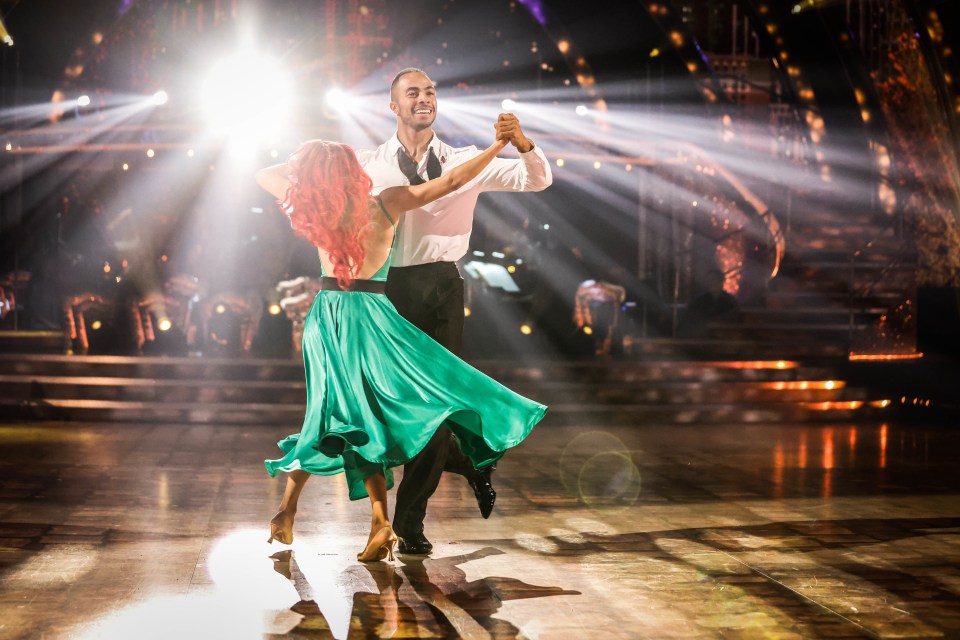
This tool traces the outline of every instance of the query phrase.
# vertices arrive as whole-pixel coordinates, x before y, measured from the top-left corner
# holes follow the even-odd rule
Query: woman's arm
[[[258,171],[255,175],[257,183],[264,189],[270,193],[279,201],[285,200],[287,192],[291,184],[290,177],[294,172],[288,163],[281,163],[264,168]]]
[[[509,141],[504,139],[496,141],[478,155],[448,171],[439,177],[419,185],[404,186],[385,189],[380,195],[384,208],[391,214],[399,214],[408,210],[418,208],[457,190],[475,178],[496,156]]]

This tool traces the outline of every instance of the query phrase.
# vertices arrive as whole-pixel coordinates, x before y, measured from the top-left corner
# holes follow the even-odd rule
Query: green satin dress
[[[307,402],[302,430],[278,442],[283,458],[264,461],[269,475],[301,469],[315,475],[332,475],[345,472],[351,501],[368,496],[362,480],[379,470],[385,474],[388,488],[393,486],[392,467],[405,464],[424,448],[441,423],[453,432],[464,454],[479,468],[498,461],[507,449],[523,441],[544,415],[548,407],[518,395],[458,358],[398,314],[384,294],[353,291],[323,290],[319,292],[305,320],[302,347],[306,378]],[[370,280],[386,281],[390,257]]]

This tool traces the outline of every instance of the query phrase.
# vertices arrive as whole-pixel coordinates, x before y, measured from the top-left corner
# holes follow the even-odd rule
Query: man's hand
[[[534,147],[533,142],[525,136],[520,126],[518,118],[513,113],[501,113],[495,126],[498,140],[507,140],[522,153],[531,151]]]

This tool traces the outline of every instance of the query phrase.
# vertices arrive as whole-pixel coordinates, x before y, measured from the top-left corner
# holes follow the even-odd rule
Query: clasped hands
[[[534,148],[534,144],[530,139],[526,137],[521,128],[518,118],[513,113],[501,113],[495,125],[496,137],[497,140],[506,140],[515,147],[519,152],[524,153],[528,152]]]

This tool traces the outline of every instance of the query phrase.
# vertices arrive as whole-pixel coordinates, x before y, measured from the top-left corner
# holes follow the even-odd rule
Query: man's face
[[[401,77],[392,93],[390,107],[404,125],[420,130],[431,127],[435,119],[437,108],[436,90],[434,84],[424,73],[412,72]]]

